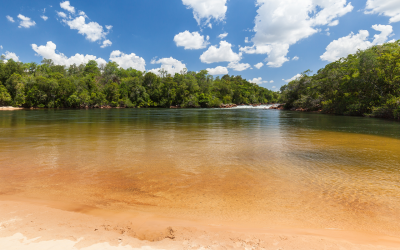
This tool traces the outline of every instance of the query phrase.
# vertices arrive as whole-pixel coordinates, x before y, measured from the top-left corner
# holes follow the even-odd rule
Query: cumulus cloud
[[[370,14],[380,14],[385,16],[390,17],[389,22],[390,23],[399,22],[400,20],[400,2],[395,0],[368,0],[366,4],[366,11],[363,13]]]
[[[3,48],[3,46],[1,44],[0,47],[1,51]]]
[[[249,46],[241,47],[239,50],[244,53],[251,54],[266,54],[271,52],[272,48],[272,46],[270,45],[264,45],[258,46],[252,45],[254,46]]]
[[[329,26],[337,26],[339,24],[339,20],[336,20],[332,21],[332,22],[327,25]]]
[[[201,24],[206,25],[210,23],[211,19],[215,19],[217,21],[221,21],[225,19],[225,15],[227,10],[227,5],[226,7],[227,0],[182,0],[183,4],[189,8],[193,9],[193,13],[194,17],[198,24],[199,25]]]
[[[257,69],[260,69],[264,64],[261,62],[258,63],[254,65]]]
[[[223,39],[228,36],[228,33],[227,32],[220,34],[218,37],[218,38]]]
[[[256,54],[267,54],[267,65],[271,67],[281,67],[285,62],[289,60],[286,56],[289,51],[289,47],[302,39],[306,38],[318,32],[317,26],[328,25],[333,25],[338,23],[336,19],[353,10],[353,6],[345,0],[307,0],[303,1],[293,0],[255,0],[258,7],[254,30],[256,35],[252,38],[253,47],[246,47],[241,50],[245,53]],[[260,45],[264,48],[259,49]]]
[[[8,21],[12,22],[13,23],[16,21],[10,16],[8,14],[6,17]]]
[[[300,57],[296,56],[291,59],[295,61],[299,60],[299,58]]]
[[[90,22],[86,23],[87,16],[84,11],[79,11],[78,15],[75,15],[75,7],[71,6],[69,1],[65,1],[60,3],[60,7],[72,14],[68,15],[65,13],[56,11],[58,16],[62,18],[62,22],[68,25],[71,29],[78,30],[78,33],[83,35],[88,40],[93,42],[100,41],[104,40],[101,46],[103,48],[111,45],[111,41],[105,38],[107,34],[108,34],[112,27],[111,25],[106,25],[104,29],[99,23],[95,22]]]
[[[230,62],[227,67],[232,69],[236,71],[243,71],[249,68],[251,68],[251,65],[247,63],[231,62]]]
[[[63,12],[60,12],[56,11],[57,15],[62,18],[66,18],[67,16],[67,14]]]
[[[73,14],[75,13],[75,8],[72,6],[71,6],[69,1],[65,1],[60,3],[60,7],[64,9]]]
[[[44,15],[39,16],[45,21],[47,21],[48,17]]]
[[[145,64],[146,66],[145,60],[141,57],[137,56],[135,53],[127,54],[124,53],[118,50],[114,50],[110,55],[110,60],[117,63],[120,67],[125,68],[123,69],[132,68],[141,71],[145,71]]]
[[[184,64],[180,61],[171,57],[169,58],[163,58],[158,60],[154,59],[151,62],[151,64],[161,64],[161,67],[159,68],[153,69],[149,71],[152,72],[156,74],[159,74],[159,70],[163,69],[164,70],[168,72],[169,74],[174,75],[175,73],[179,73],[185,68],[187,68],[185,64]]]
[[[262,77],[257,77],[259,78],[254,78],[251,80],[249,80],[249,82],[254,83],[258,85],[262,84],[263,83],[268,83],[268,81],[264,81],[263,82]]]
[[[377,31],[379,31],[382,33],[374,35],[374,39],[372,42],[368,41],[369,33],[367,30],[360,30],[358,34],[351,33],[347,36],[338,39],[331,42],[326,48],[326,52],[319,57],[323,60],[332,62],[337,60],[350,54],[356,53],[358,49],[363,50],[375,45],[379,45],[385,43],[392,34],[393,36],[393,29],[391,25],[373,25],[372,28]]]
[[[108,40],[104,40],[102,46],[99,47],[104,48],[112,45],[112,42],[111,41],[107,39]]]
[[[226,67],[218,66],[214,68],[208,68],[206,69],[210,75],[223,75],[221,74],[225,75],[229,73],[227,68]]]
[[[286,79],[288,80],[282,79],[282,80],[286,82],[290,82],[299,78],[303,75],[299,74],[296,74],[296,75],[289,79]]]
[[[87,63],[90,60],[95,60],[99,65],[103,64],[107,64],[105,60],[92,55],[75,54],[74,56],[69,57],[69,58],[62,53],[57,53],[56,50],[56,44],[50,41],[48,41],[46,45],[37,46],[36,44],[32,44],[32,48],[37,54],[37,55],[47,59],[52,59],[55,64],[60,65],[64,65],[69,66],[73,64],[79,65],[83,63]]]
[[[209,43],[205,40],[203,35],[201,35],[197,32],[194,32],[190,33],[190,32],[186,30],[187,31],[182,32],[174,36],[174,41],[178,47],[184,47],[184,49],[191,49],[189,50],[196,49],[201,49],[206,48]]]
[[[19,58],[16,54],[12,52],[6,51],[6,53],[4,55],[6,59],[12,59],[17,62],[19,61]]]
[[[84,16],[79,16],[74,19],[70,20],[64,20],[65,23],[72,29],[78,30],[78,33],[83,35],[89,40],[93,42],[104,39],[105,38],[107,34],[104,30],[103,27],[96,22],[92,22],[86,23],[85,18]]]
[[[36,25],[35,21],[33,21],[28,17],[22,16],[24,15],[19,14],[18,17],[21,20],[20,23],[18,27],[20,28],[24,27],[25,28],[30,28],[32,26]]]
[[[209,63],[222,62],[236,62],[240,61],[241,57],[241,54],[234,53],[232,50],[232,45],[226,41],[222,41],[221,40],[220,45],[218,49],[217,46],[210,46],[207,51],[204,52],[200,57],[201,62],[211,64]]]
[[[270,83],[274,83],[273,79],[272,81],[271,79]],[[274,85],[273,88],[275,87]]]

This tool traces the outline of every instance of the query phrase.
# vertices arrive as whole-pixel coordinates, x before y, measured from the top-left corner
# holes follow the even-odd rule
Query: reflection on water
[[[115,109],[111,110],[52,110],[0,112],[0,195],[68,202],[114,211],[131,209],[187,219],[214,219],[233,222],[256,222],[268,225],[274,225],[362,230],[400,235],[400,140],[400,123],[384,120],[350,117],[342,117],[261,109],[231,110],[191,109],[183,110],[151,109]]]

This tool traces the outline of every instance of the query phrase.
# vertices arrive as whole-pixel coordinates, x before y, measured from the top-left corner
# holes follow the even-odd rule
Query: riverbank
[[[178,106],[170,106],[169,109],[192,109],[213,108],[229,109],[236,108],[252,108],[279,109],[283,109],[283,105],[276,103],[269,103],[265,104],[261,103],[256,103],[258,104],[221,104],[220,106],[214,107],[185,107],[185,108]],[[165,107],[114,107],[109,105],[99,106],[95,105],[97,106],[82,106],[78,108],[44,108],[32,107],[28,108],[22,107],[17,107],[7,106],[1,107],[0,105],[0,110],[20,110],[24,109],[27,110],[60,109],[123,109],[128,108],[126,109],[133,108],[133,109],[140,108],[167,108]]]
[[[5,106],[0,106],[0,110],[20,110],[25,108],[19,107]]]
[[[69,250],[82,249],[86,250],[109,249],[232,249],[297,249],[301,250],[324,249],[369,250],[396,249],[400,248],[400,239],[388,236],[330,229],[267,228],[260,225],[244,225],[240,226],[229,223],[202,221],[184,221],[141,212],[126,214],[107,214],[100,211],[87,208],[81,211],[75,211],[72,205],[70,211],[54,208],[63,204],[45,204],[38,201],[0,200],[0,244],[3,250],[14,249],[56,249]]]

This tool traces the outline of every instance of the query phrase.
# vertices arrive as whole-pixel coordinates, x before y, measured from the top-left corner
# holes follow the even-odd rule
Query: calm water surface
[[[313,228],[330,228],[376,232],[400,236],[400,123],[386,120],[267,110],[244,109],[236,110],[189,109],[183,110],[153,109],[114,109],[110,110],[63,110],[1,111],[0,116],[0,197],[16,197],[36,200],[65,202],[79,206],[111,211],[144,211],[175,218],[200,220],[204,219],[231,222],[252,222],[267,225],[291,226]]]

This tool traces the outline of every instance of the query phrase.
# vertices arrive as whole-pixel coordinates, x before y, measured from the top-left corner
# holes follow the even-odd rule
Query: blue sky
[[[123,68],[131,67],[157,73],[161,67],[173,74],[185,68],[191,71],[206,69],[215,76],[224,74],[239,75],[264,87],[277,90],[281,86],[301,72],[310,69],[315,72],[330,62],[361,49],[386,42],[400,39],[400,0],[361,0],[354,2],[343,0],[179,0],[172,1],[158,0],[102,1],[96,0],[74,1],[32,1],[16,0],[3,2],[0,11],[0,53],[10,58],[24,62],[39,62],[44,58],[49,58],[59,64],[67,65],[84,63],[94,58],[99,64],[114,60]]]

